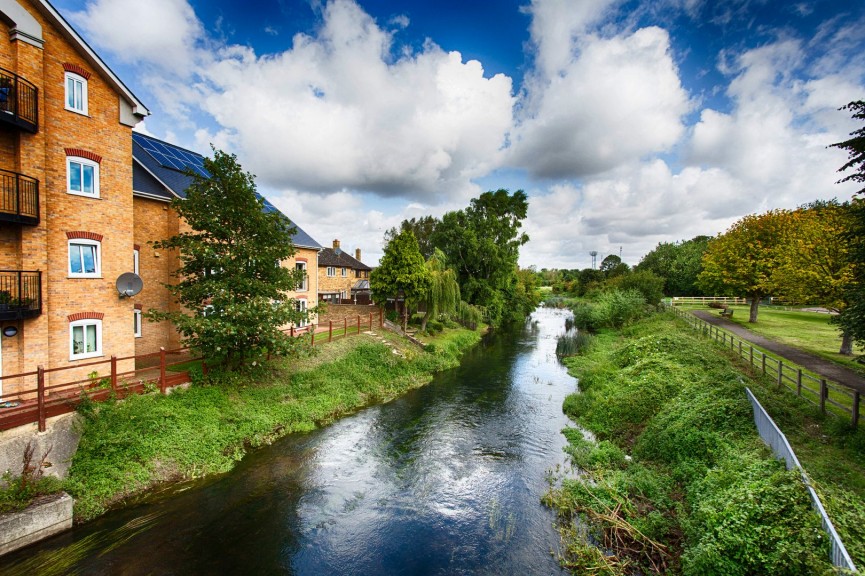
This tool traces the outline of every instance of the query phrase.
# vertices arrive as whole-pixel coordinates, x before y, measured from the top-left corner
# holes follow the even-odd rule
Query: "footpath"
[[[865,394],[865,378],[851,370],[814,355],[756,334],[736,323],[705,310],[693,310],[692,313],[699,318],[709,323],[720,327],[753,344],[784,358],[789,361],[824,377]]]

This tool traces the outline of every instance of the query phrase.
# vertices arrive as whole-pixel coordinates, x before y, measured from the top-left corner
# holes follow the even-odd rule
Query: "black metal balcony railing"
[[[42,310],[41,291],[41,271],[34,271],[0,270],[0,320],[15,320],[32,318],[40,315]]]
[[[11,71],[0,68],[0,122],[11,124],[34,134],[38,131],[38,90],[36,86]]]
[[[39,225],[39,183],[36,179],[10,171],[0,170],[0,222],[9,222],[33,225]]]

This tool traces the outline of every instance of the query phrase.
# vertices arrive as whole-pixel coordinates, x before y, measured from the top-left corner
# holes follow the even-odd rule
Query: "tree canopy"
[[[395,226],[384,233],[384,241],[385,245],[402,231],[411,230],[414,234],[419,246],[419,249],[423,257],[428,260],[433,256],[435,248],[433,244],[432,238],[439,221],[432,216],[427,215],[420,218],[414,218],[403,220],[398,230]]]
[[[527,214],[528,204],[526,195],[521,189],[512,194],[501,188],[495,192],[485,192],[478,198],[472,199],[469,208],[445,214],[433,235],[433,244],[444,252],[449,263],[455,270],[464,299],[468,302],[485,308],[489,319],[495,324],[503,318],[507,292],[513,289],[518,268],[519,248],[528,241],[528,236],[519,230]]]
[[[292,350],[297,341],[280,331],[281,327],[306,318],[306,313],[299,312],[288,295],[302,280],[295,271],[279,265],[294,253],[292,224],[277,212],[265,213],[262,199],[256,195],[253,175],[243,171],[235,156],[214,149],[214,158],[204,158],[204,166],[210,177],[189,172],[193,180],[186,192],[186,199],[175,199],[171,205],[192,230],[152,244],[158,248],[178,251],[180,266],[174,274],[179,282],[165,285],[181,306],[177,311],[151,310],[146,314],[150,320],[171,320],[183,338],[184,344],[200,352],[208,359],[222,361],[230,368],[236,368],[248,360],[269,354],[285,354]]]
[[[698,236],[689,240],[672,243],[659,243],[657,247],[644,256],[634,270],[640,270],[650,271],[664,279],[663,293],[670,296],[690,296],[703,295],[697,284],[697,279],[702,269],[702,257],[710,240],[709,236]]]
[[[421,301],[425,298],[430,290],[432,281],[414,234],[409,228],[400,232],[387,243],[378,267],[370,273],[370,287],[374,297],[380,301],[389,298],[404,298],[406,304],[403,309],[403,329],[406,329],[408,310],[411,304]]]
[[[751,305],[749,322],[756,323],[760,299],[772,293],[774,287],[773,274],[777,264],[778,250],[783,238],[784,228],[789,219],[789,211],[774,210],[758,215],[748,215],[736,222],[729,230],[710,241],[702,260],[703,270],[697,279],[701,289],[719,295],[748,296],[751,300]]]

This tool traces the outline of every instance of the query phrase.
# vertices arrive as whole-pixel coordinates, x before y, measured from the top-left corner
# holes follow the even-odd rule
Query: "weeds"
[[[39,497],[59,492],[62,488],[62,482],[55,477],[43,477],[43,470],[46,465],[48,456],[52,450],[50,446],[38,460],[35,459],[35,447],[31,439],[26,446],[22,455],[22,468],[20,476],[14,478],[9,471],[3,475],[3,482],[6,486],[0,490],[0,513],[14,512],[25,508]]]

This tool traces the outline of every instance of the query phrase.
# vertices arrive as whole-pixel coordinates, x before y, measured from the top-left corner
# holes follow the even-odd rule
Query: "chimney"
[[[355,255],[356,260],[361,261],[361,250],[360,248],[356,248],[356,257]]]
[[[338,250],[340,247],[340,242],[338,239],[334,239],[333,242],[333,248],[334,250]]]

